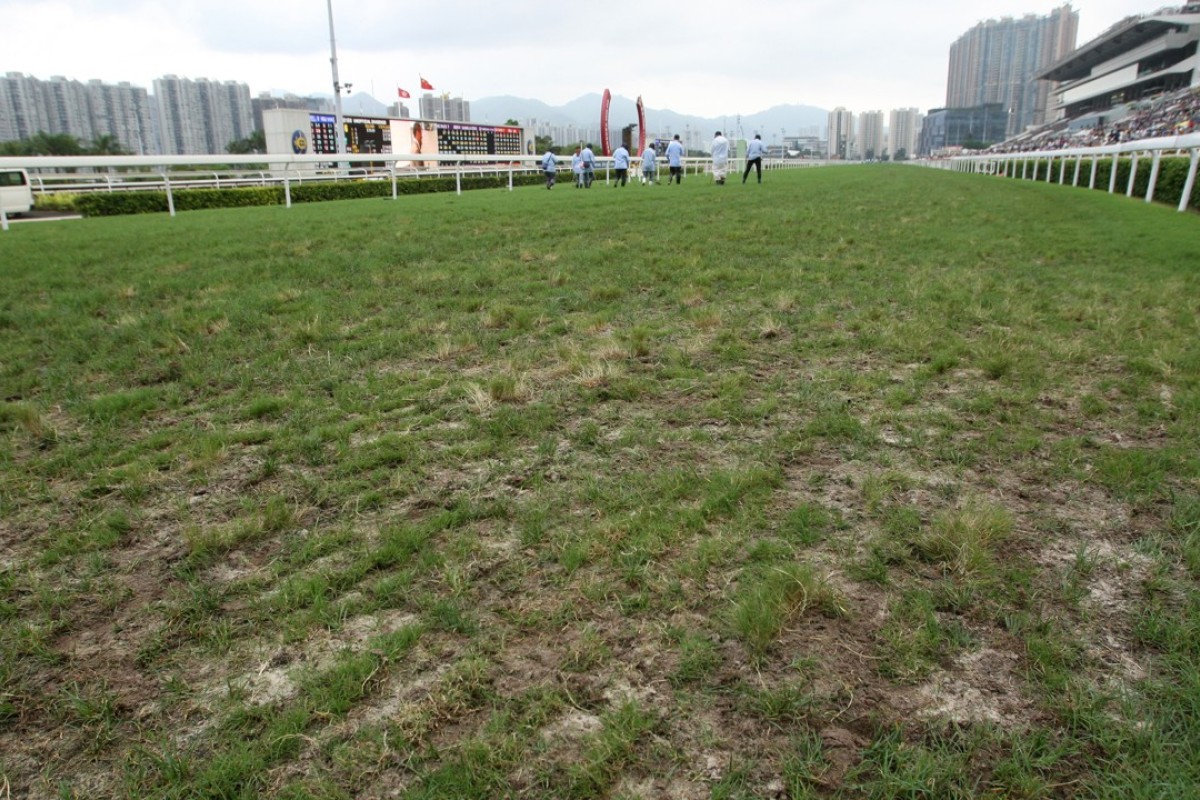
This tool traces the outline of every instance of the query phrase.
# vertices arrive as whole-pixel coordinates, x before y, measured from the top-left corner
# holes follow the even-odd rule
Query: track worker
[[[628,150],[622,144],[616,148],[612,155],[612,161],[615,173],[614,189],[618,186],[624,187],[627,182],[631,156]]]
[[[546,177],[546,187],[548,190],[553,188],[555,182],[557,170],[557,162],[554,153],[548,148],[542,158],[541,164]]]
[[[753,138],[748,144],[746,156],[746,165],[743,177],[743,184],[745,184],[752,167],[756,169],[757,175],[757,181],[760,185],[762,181],[762,161],[765,154],[765,148],[761,140],[761,135],[757,134]]]
[[[656,183],[657,169],[657,153],[653,143],[648,143],[641,156],[642,183],[646,185],[652,185]]]
[[[712,167],[714,182],[719,185],[724,185],[728,171],[729,159],[729,143],[727,138],[723,136],[722,131],[717,131],[711,145]]]
[[[581,151],[581,147],[577,146],[572,157],[571,166],[575,184],[575,188],[581,188],[583,184],[583,172]]]
[[[681,183],[683,170],[683,160],[685,153],[678,134],[676,134],[666,148],[666,156],[670,174],[668,180],[669,185],[673,179],[677,185]]]
[[[582,170],[582,179],[584,188],[589,188],[594,180],[595,156],[589,142],[584,147],[580,154]]]

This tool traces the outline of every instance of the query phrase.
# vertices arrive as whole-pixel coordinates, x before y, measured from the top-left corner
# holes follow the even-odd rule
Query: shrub
[[[1191,160],[1184,157],[1163,157],[1160,162],[1160,168],[1154,195],[1156,201],[1176,206],[1183,190]],[[1144,198],[1148,187],[1152,166],[1151,157],[1139,156],[1132,195],[1137,198]],[[1113,168],[1112,156],[1102,156],[1094,161],[1096,176],[1094,184],[1096,190],[1108,191]],[[1117,162],[1117,176],[1114,191],[1123,195],[1127,191],[1132,159],[1128,157],[1121,157]],[[1038,181],[1044,181],[1047,168],[1052,170],[1051,183],[1059,183],[1062,159],[1056,158],[1052,165],[1048,159],[1038,159],[1037,164]],[[1092,181],[1093,158],[1085,156],[1080,164],[1078,187],[1087,188]],[[1068,160],[1066,170],[1062,175],[1062,184],[1071,185],[1074,181],[1074,157],[1065,156]],[[1200,210],[1200,190],[1194,190],[1188,207]],[[1021,167],[1018,161],[1010,168],[1012,177],[1020,177]],[[1027,180],[1033,175],[1034,166],[1032,162],[1025,168]]]
[[[56,202],[58,210],[75,210],[86,216],[107,216],[164,212],[169,210],[166,191],[144,191],[100,192],[66,196]],[[285,189],[281,186],[265,187],[242,187],[223,189],[180,189],[172,192],[176,211],[272,205],[283,205],[286,201]],[[291,200],[297,203],[387,197],[392,196],[392,182],[388,180],[352,180],[348,181],[295,183],[290,186]],[[404,178],[396,182],[396,194],[410,194],[455,191],[457,185],[454,177]],[[460,182],[464,190],[508,187],[508,173],[464,176]],[[539,185],[544,178],[538,173],[522,173],[513,175],[513,186]],[[39,198],[39,207],[52,207],[49,203],[44,204]]]

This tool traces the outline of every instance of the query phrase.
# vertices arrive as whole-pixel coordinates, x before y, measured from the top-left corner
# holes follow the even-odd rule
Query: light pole
[[[336,151],[339,155],[345,153],[345,141],[341,94],[343,88],[339,80],[334,29],[334,23],[332,7],[332,0],[327,0],[330,39],[332,76],[335,99],[335,129]]]

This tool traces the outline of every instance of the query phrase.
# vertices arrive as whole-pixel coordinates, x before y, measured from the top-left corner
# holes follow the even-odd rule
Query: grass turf
[[[1200,788],[1200,484],[1197,217],[1098,193],[895,165],[770,172],[762,185],[718,187],[691,175],[682,186],[500,191],[14,226],[0,242],[0,775],[24,796],[301,797],[974,797],[1184,797]]]

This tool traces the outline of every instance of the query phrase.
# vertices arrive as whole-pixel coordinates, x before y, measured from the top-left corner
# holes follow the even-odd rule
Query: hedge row
[[[89,217],[167,212],[169,208],[166,191],[122,191],[85,193],[72,196],[69,201],[57,202],[58,206],[70,205],[70,209]],[[285,189],[281,186],[218,189],[181,189],[171,192],[176,211],[286,204]],[[302,183],[291,185],[291,198],[294,203],[384,197],[392,197],[392,182],[388,180],[355,180],[351,181]],[[454,177],[398,180],[396,184],[397,194],[411,194],[455,191],[457,185]],[[508,188],[507,172],[493,175],[462,176],[461,183],[463,190]],[[543,177],[536,173],[514,173],[513,186],[535,185],[543,182]]]
[[[1165,157],[1161,159],[1154,197],[1155,201],[1177,206],[1185,184],[1191,160],[1184,157]],[[1063,159],[1041,159],[1036,161],[1038,180],[1046,181],[1047,168],[1051,170],[1050,183],[1070,185],[1074,183],[1075,157],[1066,156],[1066,170],[1062,170]],[[1133,197],[1144,198],[1148,187],[1152,166],[1151,157],[1140,157],[1137,162],[1137,171],[1134,181]],[[1095,163],[1096,178],[1095,190],[1108,191],[1114,160],[1110,156],[1099,158]],[[1126,194],[1132,162],[1132,158],[1120,158],[1117,163],[1117,177],[1114,192]],[[1093,160],[1085,156],[1079,166],[1078,187],[1087,188],[1091,182]],[[1200,210],[1200,184],[1193,191],[1188,207]],[[1009,166],[1011,177],[1020,178],[1022,173],[1022,162],[1012,162]],[[1031,179],[1034,173],[1034,162],[1030,161],[1025,168],[1025,179]]]

